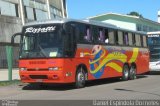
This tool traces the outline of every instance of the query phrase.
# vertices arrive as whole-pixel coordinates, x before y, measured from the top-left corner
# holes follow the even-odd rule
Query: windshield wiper
[[[39,50],[40,48],[40,53],[45,57],[47,57],[46,53],[42,47],[38,44]]]

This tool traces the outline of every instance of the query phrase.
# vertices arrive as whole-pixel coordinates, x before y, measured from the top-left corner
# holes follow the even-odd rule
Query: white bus
[[[155,31],[157,32],[149,32],[147,33],[148,37],[148,45],[150,52],[150,63],[149,67],[151,71],[160,71],[160,31]]]

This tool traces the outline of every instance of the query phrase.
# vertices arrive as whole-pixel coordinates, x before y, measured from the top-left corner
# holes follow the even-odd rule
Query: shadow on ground
[[[152,75],[160,75],[160,71],[151,71],[147,74]]]
[[[160,97],[160,95],[159,94],[147,92],[139,91],[128,89],[117,88],[113,90],[115,90],[125,92],[134,92],[147,94],[154,95]]]
[[[49,90],[62,91],[76,89],[74,85],[75,84],[62,84],[64,85],[60,84],[22,84],[18,86],[21,86],[23,90]],[[123,81],[119,78],[108,78],[106,79],[102,79],[90,81],[86,82],[86,86],[84,87],[89,87],[102,85],[107,84],[119,83]],[[148,76],[143,75],[139,75],[138,74],[137,79],[145,78]]]

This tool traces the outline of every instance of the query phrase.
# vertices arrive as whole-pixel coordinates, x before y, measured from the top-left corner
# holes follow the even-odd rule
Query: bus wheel
[[[76,88],[81,88],[85,86],[85,78],[86,80],[85,76],[85,72],[83,68],[81,66],[77,71],[76,76],[76,80],[75,84]]]
[[[129,72],[129,79],[132,80],[136,78],[136,67],[133,65],[132,65]]]
[[[122,79],[123,81],[127,81],[129,77],[129,68],[127,64],[126,63],[123,67],[123,73],[122,71],[123,76],[122,74]]]

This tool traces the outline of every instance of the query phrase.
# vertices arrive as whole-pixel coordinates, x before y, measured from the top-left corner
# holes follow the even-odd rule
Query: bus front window
[[[152,37],[148,37],[148,44],[150,52],[150,60],[151,62],[160,61],[160,37],[154,37],[155,35],[150,36]]]
[[[25,31],[27,31],[29,32],[25,33],[27,32],[24,32],[24,36],[22,38],[21,43],[21,47],[20,58],[44,58],[59,57],[63,57],[63,38],[61,32],[61,27],[57,25],[57,26],[52,27],[56,29],[53,30],[49,29],[50,27],[43,26],[35,28],[29,28],[33,30],[29,30],[27,27]]]

